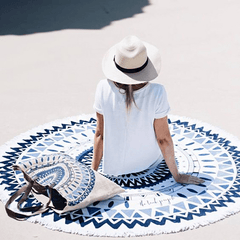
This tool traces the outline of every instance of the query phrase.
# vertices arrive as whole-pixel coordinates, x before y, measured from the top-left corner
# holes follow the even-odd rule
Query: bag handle
[[[27,182],[27,184],[23,186],[11,196],[5,205],[5,209],[9,217],[13,218],[17,220],[26,220],[28,217],[40,214],[47,211],[50,207],[49,206],[50,203],[52,198],[53,187],[52,185],[48,187],[49,191],[49,200],[44,206],[43,204],[39,206],[33,207],[22,208],[21,206],[27,199],[32,189],[35,193],[39,194],[43,194],[48,197],[47,191],[47,187],[45,187],[38,183],[34,180],[25,172],[17,165],[13,165],[13,170],[19,170],[23,172],[24,177]],[[15,212],[9,208],[12,202],[22,194],[23,194],[18,203],[17,206],[18,209],[23,212],[33,212],[30,214],[24,214],[16,212]]]

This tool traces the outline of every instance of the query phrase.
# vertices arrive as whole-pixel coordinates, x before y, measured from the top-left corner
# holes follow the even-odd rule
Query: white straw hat
[[[137,84],[150,81],[156,79],[160,71],[161,65],[161,59],[159,51],[156,47],[148,43],[142,41],[135,36],[127,36],[122,41],[110,48],[103,58],[102,64],[102,68],[104,73],[107,78],[113,81],[124,84]]]

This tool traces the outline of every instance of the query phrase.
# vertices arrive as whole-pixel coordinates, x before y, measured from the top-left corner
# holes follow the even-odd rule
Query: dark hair
[[[133,91],[132,85],[123,84],[115,82],[114,82],[117,87],[118,87],[120,92],[121,93],[125,94],[126,96],[126,97],[125,101],[127,110],[128,112],[131,108],[133,102],[134,103],[136,107],[136,103],[134,97],[134,93],[133,95],[134,89]],[[120,90],[123,89],[124,91],[125,92],[121,92]]]

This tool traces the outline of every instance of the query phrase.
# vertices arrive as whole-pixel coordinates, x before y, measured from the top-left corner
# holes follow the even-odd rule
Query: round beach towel
[[[217,221],[240,210],[240,185],[239,181],[240,155],[240,144],[238,139],[225,132],[210,125],[196,120],[169,115],[169,125],[175,148],[176,159],[180,172],[186,173],[203,178],[205,182],[199,185],[183,185],[175,182],[164,161],[144,171],[120,176],[105,176],[125,189],[125,192],[104,201],[95,202],[85,208],[59,215],[51,210],[38,216],[30,217],[27,221],[37,222],[49,228],[89,236],[140,236],[176,232],[206,225]],[[15,174],[11,167],[14,163],[20,163],[25,160],[55,153],[64,153],[85,164],[90,166],[93,153],[93,141],[96,125],[95,115],[82,115],[49,123],[32,130],[17,137],[0,148],[1,159],[0,164],[1,171],[0,180],[0,199],[5,203],[9,196],[18,189],[23,182]],[[28,200],[29,204],[37,201],[33,198]]]

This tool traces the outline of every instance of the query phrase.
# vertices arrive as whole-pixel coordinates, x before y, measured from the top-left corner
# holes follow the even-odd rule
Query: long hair
[[[136,103],[134,97],[134,93],[133,95],[134,89],[133,91],[132,85],[123,84],[115,82],[114,81],[115,85],[119,88],[120,93],[125,94],[126,96],[125,102],[126,104],[126,108],[129,113],[130,110],[133,102],[134,103],[136,107]],[[125,92],[121,92],[121,89],[125,90],[123,91]]]

